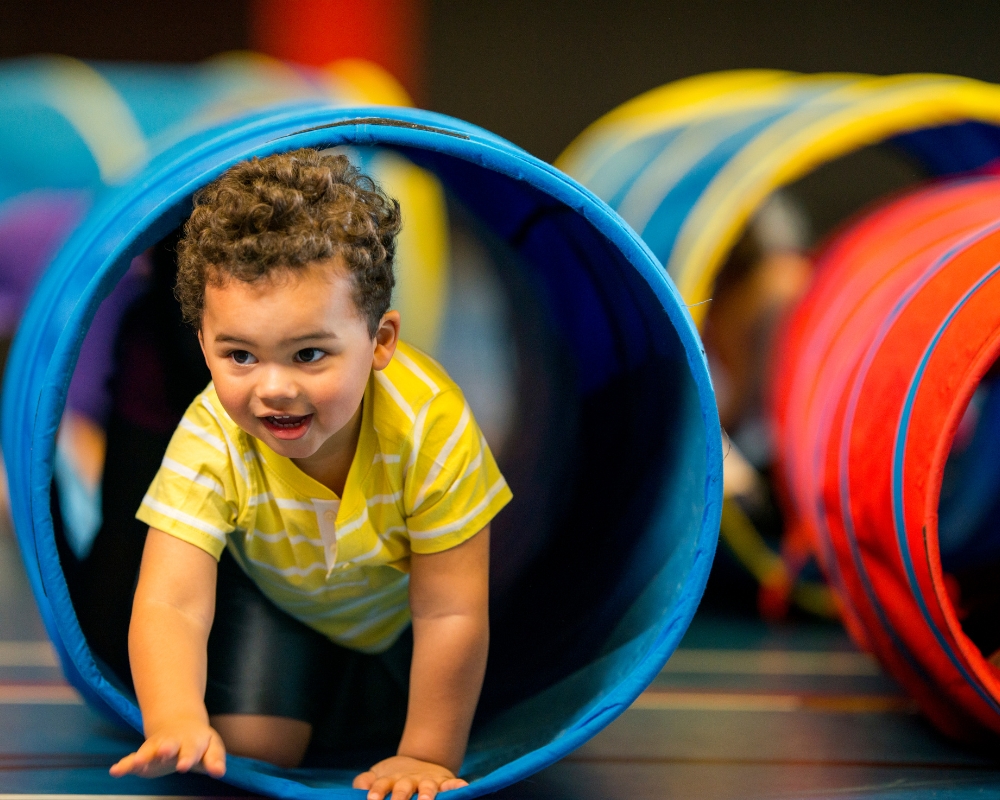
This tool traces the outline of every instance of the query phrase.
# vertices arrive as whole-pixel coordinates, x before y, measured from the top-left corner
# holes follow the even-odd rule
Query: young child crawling
[[[221,777],[227,751],[294,768],[316,735],[346,746],[399,748],[354,779],[370,799],[422,797],[466,785],[457,777],[482,683],[487,655],[489,522],[512,497],[459,389],[435,361],[399,340],[400,316],[390,306],[399,205],[343,157],[304,150],[239,163],[198,193],[180,245],[177,295],[186,318],[195,325],[213,382],[189,405],[136,516],[149,526],[131,620],[128,650],[147,740],[112,768],[111,774],[153,776],[196,768]]]

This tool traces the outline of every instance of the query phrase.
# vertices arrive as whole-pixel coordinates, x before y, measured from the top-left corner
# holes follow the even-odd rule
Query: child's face
[[[352,279],[335,261],[314,264],[295,272],[283,272],[252,285],[232,278],[221,286],[206,285],[200,340],[221,404],[240,427],[285,457],[305,459],[346,444],[355,426],[349,425],[358,413],[371,370],[385,368],[394,353],[399,322],[397,312],[387,312],[374,340],[352,297]]]

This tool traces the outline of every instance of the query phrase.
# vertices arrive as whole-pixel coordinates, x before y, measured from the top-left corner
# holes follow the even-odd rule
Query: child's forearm
[[[129,652],[133,679],[147,735],[167,722],[181,719],[209,723],[204,703],[207,668],[207,642],[214,615],[217,566],[213,557],[196,547],[152,527],[147,537],[134,601],[129,633]]]
[[[413,619],[414,651],[411,669],[409,704],[406,724],[399,748],[399,754],[438,764],[457,774],[462,762],[485,671],[489,641],[488,617],[484,608],[482,613],[466,615],[459,614]]]
[[[146,554],[135,600],[129,637],[130,658],[136,691],[142,713],[145,741],[136,751],[125,756],[110,768],[110,774],[116,778],[130,774],[148,777],[158,777],[175,771],[186,772],[199,764],[210,775],[221,777],[225,772],[225,746],[218,733],[210,726],[203,699],[206,677],[206,645],[211,616],[196,612],[207,608],[204,598],[192,607],[165,601],[150,590],[150,580],[144,586],[142,574],[148,575]]]
[[[143,600],[137,596],[134,606],[129,636],[130,659],[136,693],[142,713],[144,730],[147,735],[167,722],[181,719],[196,720],[208,725],[208,715],[204,704],[207,664],[206,648],[209,629],[202,621],[192,618],[173,606],[154,600]]]

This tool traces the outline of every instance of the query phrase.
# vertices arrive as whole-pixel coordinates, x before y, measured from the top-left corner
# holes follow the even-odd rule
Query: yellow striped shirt
[[[434,553],[456,546],[484,528],[512,496],[460,390],[437,362],[416,349],[401,342],[387,369],[371,374],[364,394],[361,432],[342,498],[238,426],[223,409],[211,383],[191,404],[172,438],[158,472],[136,515],[142,521],[203,549],[218,559],[227,546],[245,572],[276,605],[337,643],[364,652],[383,652],[409,624],[408,575],[410,553]]]

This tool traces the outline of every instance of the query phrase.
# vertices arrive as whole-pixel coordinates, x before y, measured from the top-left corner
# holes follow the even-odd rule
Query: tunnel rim
[[[520,779],[565,756],[620,714],[659,671],[690,622],[704,588],[715,547],[721,503],[721,437],[705,357],[692,320],[678,292],[646,245],[605,203],[564,174],[491,133],[443,115],[409,109],[380,107],[334,107],[324,103],[299,103],[292,106],[253,113],[192,136],[156,157],[130,180],[101,198],[55,259],[32,296],[13,346],[3,394],[3,442],[9,465],[21,464],[20,447],[30,444],[28,477],[18,476],[11,493],[15,517],[22,547],[33,544],[25,559],[33,557],[38,570],[28,569],[48,631],[64,663],[77,670],[69,675],[88,698],[134,728],[142,727],[137,708],[98,671],[76,619],[55,548],[48,498],[56,431],[83,337],[107,292],[121,277],[131,257],[161,236],[164,222],[185,206],[194,190],[237,161],[301,146],[367,145],[426,150],[462,160],[528,184],[578,212],[637,271],[668,318],[684,351],[687,369],[696,390],[703,429],[706,467],[700,525],[687,574],[688,584],[679,593],[671,615],[635,668],[603,697],[586,701],[587,716],[564,735],[491,771],[459,794],[484,794]],[[305,797],[317,792],[331,793],[232,759],[226,781],[281,796]],[[68,281],[80,263],[99,263],[76,298],[67,301]],[[40,335],[61,314],[66,323],[54,343]],[[122,216],[144,200],[148,203],[125,223]],[[11,428],[32,419],[28,436]],[[44,368],[29,366],[49,349]],[[302,128],[333,121],[335,127]],[[371,119],[394,120],[396,124],[375,124]],[[28,393],[18,383],[32,387]]]
[[[843,156],[915,133],[932,131],[963,123],[984,123],[1000,129],[1000,85],[946,73],[905,73],[878,75],[855,72],[807,72],[748,68],[711,72],[672,81],[631,98],[585,127],[554,162],[583,181],[609,153],[620,154],[653,134],[724,116],[727,103],[742,107],[772,108],[781,112],[779,123],[796,111],[801,93],[813,90],[840,97],[841,107],[826,111],[821,119],[828,127],[804,138],[800,133],[786,135],[770,152],[780,153],[765,169],[744,164],[748,149],[759,147],[762,135],[773,135],[770,126],[728,157],[705,188],[687,206],[681,227],[664,257],[664,265],[689,303],[698,325],[703,325],[713,287],[726,257],[753,215],[767,196]],[[719,179],[728,174],[733,185],[726,189]],[[716,209],[721,202],[726,210],[721,216]]]

